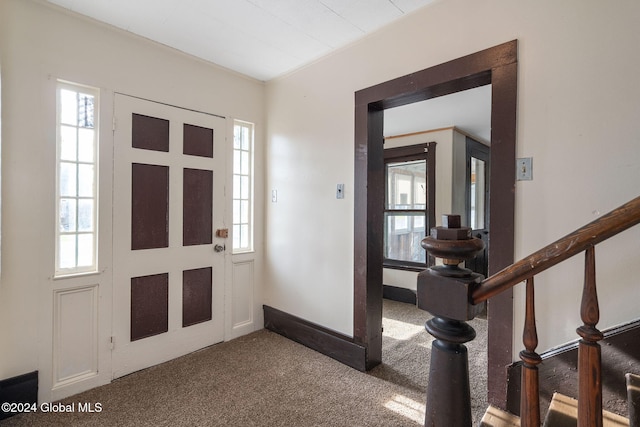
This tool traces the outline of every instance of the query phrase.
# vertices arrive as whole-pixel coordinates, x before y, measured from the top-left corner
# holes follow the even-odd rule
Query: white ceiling
[[[45,0],[51,3],[160,43],[259,80],[266,81],[285,74],[319,59],[414,11],[438,0]],[[455,126],[489,141],[490,92],[486,87],[385,111],[385,135],[393,135],[437,128]]]
[[[266,81],[298,68],[351,43],[419,8],[426,6],[436,0],[47,0],[52,3],[174,48],[187,53],[260,80]]]
[[[488,85],[424,101],[384,110],[384,136],[390,136],[443,128],[455,126],[485,142],[490,142],[491,100],[491,85]]]

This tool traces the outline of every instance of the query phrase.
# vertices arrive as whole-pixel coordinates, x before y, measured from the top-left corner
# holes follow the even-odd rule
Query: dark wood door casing
[[[399,106],[461,91],[488,84],[492,84],[491,143],[490,215],[492,235],[489,250],[489,275],[513,263],[514,249],[514,215],[517,79],[517,40],[509,42],[365,89],[355,92],[354,261],[354,341],[366,348],[364,365],[368,370],[382,362],[382,262],[384,185],[383,130],[384,109]],[[512,292],[508,291],[490,300],[488,313],[489,325],[489,402],[503,408],[506,403],[507,366],[512,362]]]

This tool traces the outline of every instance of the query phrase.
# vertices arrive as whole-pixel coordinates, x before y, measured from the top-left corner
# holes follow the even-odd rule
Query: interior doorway
[[[354,264],[354,341],[366,348],[364,365],[368,370],[382,362],[382,261],[384,195],[378,190],[384,186],[383,129],[384,110],[489,84],[492,84],[491,135],[491,162],[490,193],[490,219],[501,226],[493,231],[489,252],[489,274],[495,273],[513,262],[516,115],[517,87],[517,41],[512,41],[359,91],[355,94],[355,179]],[[502,407],[506,401],[506,366],[512,362],[512,293],[506,292],[489,301],[489,335],[488,342],[489,402]]]
[[[490,186],[490,147],[467,136],[466,140],[465,195],[465,224],[472,229],[472,236],[483,240],[485,247],[476,257],[465,262],[465,267],[488,278],[488,250],[490,230],[489,190]]]

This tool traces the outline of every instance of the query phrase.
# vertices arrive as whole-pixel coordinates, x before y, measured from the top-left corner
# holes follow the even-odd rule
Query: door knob
[[[224,245],[216,244],[214,247],[214,251],[220,253],[218,252],[223,252],[225,250],[225,246]]]

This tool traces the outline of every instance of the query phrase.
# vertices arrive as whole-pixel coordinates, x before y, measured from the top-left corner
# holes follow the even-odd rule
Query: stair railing
[[[578,361],[579,376],[578,387],[578,427],[602,427],[602,393],[600,341],[604,335],[596,327],[599,320],[599,311],[595,276],[595,246],[600,243],[640,223],[640,196],[625,204],[480,282],[475,275],[467,275],[465,279],[460,272],[453,272],[464,257],[460,249],[468,239],[443,241],[434,238],[434,233],[423,240],[423,247],[437,256],[445,259],[445,266],[451,286],[433,287],[433,276],[442,276],[442,272],[428,270],[420,274],[418,280],[418,306],[432,313],[435,320],[430,323],[437,324],[446,321],[448,334],[436,336],[437,348],[449,350],[449,355],[464,353],[464,360],[459,361],[457,371],[466,371],[459,367],[466,362],[466,349],[461,343],[469,341],[454,338],[460,334],[453,329],[468,330],[465,320],[471,320],[488,299],[526,280],[526,301],[523,340],[525,349],[519,355],[523,362],[521,396],[521,427],[540,427],[540,416],[538,368],[541,358],[536,352],[538,341],[535,323],[534,276],[580,253],[585,252],[585,273],[581,307],[581,319],[584,324],[576,330],[580,337]],[[456,396],[463,395],[468,399],[468,378],[456,378],[447,385],[435,378],[432,385],[431,373],[427,393],[427,412],[424,425],[471,426],[469,416],[459,423],[457,412],[470,412],[470,402],[459,402],[445,408],[428,404],[430,396],[443,393]],[[461,297],[461,291],[467,291],[467,300],[451,302],[452,298]],[[433,365],[434,346],[432,350],[432,361],[431,372],[439,372],[443,369]],[[464,235],[458,230],[457,237]],[[448,236],[441,230],[443,236]]]

